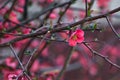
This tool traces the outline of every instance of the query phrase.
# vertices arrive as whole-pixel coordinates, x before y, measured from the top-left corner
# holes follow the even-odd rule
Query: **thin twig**
[[[98,56],[102,58],[113,66],[119,69],[120,71],[120,66],[112,62],[108,57],[109,56],[105,56],[97,52],[90,47],[89,44],[84,42],[83,44],[92,52],[90,53],[94,53],[93,54]]]
[[[17,77],[16,80],[19,80],[19,77],[24,74],[23,73],[22,71]]]
[[[11,44],[10,43],[10,48],[15,57],[19,63],[22,69],[24,70],[24,67],[19,58],[17,55],[16,51],[14,50]]]
[[[95,1],[96,0],[91,0],[91,2],[89,4],[88,10],[91,10],[92,7]]]
[[[27,66],[27,70],[31,70],[30,69],[34,62],[39,56],[42,52],[47,46],[48,44],[46,42],[42,48],[39,48],[41,49],[37,51],[34,55],[29,63],[28,68]]]
[[[108,17],[107,15],[106,18],[106,19],[110,27],[115,34],[120,41],[120,36],[116,31],[113,26],[109,18]]]
[[[88,17],[88,2],[89,1],[85,0],[85,4],[86,16],[84,17]]]
[[[14,0],[9,10],[6,12],[8,16],[9,16],[13,9],[17,1],[18,0]]]
[[[13,48],[11,44],[9,45],[11,46],[9,46],[12,52],[20,65],[24,73],[29,80],[31,80],[31,79],[27,73],[26,72],[24,67],[16,53],[16,52]]]
[[[43,42],[46,37],[50,32],[48,31],[44,36],[43,38],[38,45],[31,54],[31,55],[25,67],[26,70],[33,56],[39,48],[40,46]]]
[[[4,8],[5,8],[6,5],[11,1],[13,0],[7,0],[0,8],[0,10]]]
[[[70,3],[72,1],[68,1],[70,2],[67,2],[53,6],[49,8],[45,9],[42,10],[44,11],[42,11],[37,15],[29,19],[25,20],[22,22],[20,23],[23,25],[24,25],[30,22],[31,21],[32,21],[38,18],[47,12],[59,7],[62,7]],[[15,30],[15,29],[19,28],[19,25],[15,25],[17,26],[11,28],[7,30],[6,31],[6,32],[10,32]]]
[[[63,16],[69,8],[71,6],[72,2],[67,5],[67,6],[58,19],[57,23],[60,23],[60,19],[61,20]]]
[[[64,30],[68,30],[68,28],[67,27],[69,26],[71,28],[77,26],[75,25],[79,25],[89,21],[92,21],[97,19],[104,18],[110,14],[116,13],[116,12],[120,11],[120,7],[117,8],[107,13],[96,16],[92,17],[88,17],[84,19],[74,23],[67,25],[67,26],[54,28],[55,29],[51,30],[51,33],[60,32],[58,31]],[[32,37],[36,37],[36,36],[45,34],[48,30],[44,30],[46,31],[42,31],[38,33],[32,33],[18,38],[16,38],[6,43],[0,44],[0,47],[7,46],[8,46],[9,43],[13,44],[14,43],[21,40]],[[59,26],[59,25],[58,24],[58,26]]]
[[[60,80],[60,79],[64,73],[69,64],[69,63],[71,59],[72,54],[75,48],[76,47],[70,47],[72,48],[69,53],[66,59],[62,69],[61,69],[59,74],[58,75],[55,80]]]
[[[21,63],[24,57],[24,53],[30,45],[30,43],[33,43],[31,42],[35,39],[33,38],[29,40],[20,50],[18,54],[18,56],[21,61]]]
[[[28,17],[28,1],[30,0],[25,0],[24,11],[23,16],[23,20],[26,20]]]
[[[48,74],[52,72],[56,72],[54,71],[59,72],[60,72],[60,71],[62,68],[62,66],[57,66],[53,67],[48,67],[43,69],[39,69],[41,70],[36,73],[39,74],[43,75]],[[76,63],[69,64],[68,68],[67,66],[65,73],[66,72],[74,70],[81,68],[81,66],[79,62],[74,62]]]

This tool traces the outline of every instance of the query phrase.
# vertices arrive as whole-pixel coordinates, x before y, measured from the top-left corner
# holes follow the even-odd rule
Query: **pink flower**
[[[8,76],[8,80],[15,80],[17,76],[16,74],[9,74]]]
[[[110,1],[111,0],[98,0],[97,2],[99,7],[108,7],[108,5]]]
[[[76,59],[79,58],[79,52],[75,51],[74,52],[72,56],[72,59]]]
[[[51,19],[56,19],[57,17],[58,16],[54,13],[51,13],[49,17]]]
[[[64,61],[65,59],[63,55],[59,55],[56,59],[55,61],[58,66],[62,66],[64,63]]]
[[[36,59],[32,66],[30,70],[30,71],[35,72],[37,72],[39,70],[40,66],[39,65],[39,61],[37,60]]]
[[[14,68],[18,67],[17,66],[17,61],[15,61],[13,57],[10,57],[6,58],[5,62],[7,66]]]
[[[68,20],[72,21],[74,17],[74,14],[72,10],[68,9],[66,13],[66,15],[68,19]]]
[[[17,14],[15,12],[11,12],[11,14],[9,16],[9,20],[16,23],[19,23],[19,20],[17,18]]]
[[[4,76],[3,75],[3,80],[16,80],[17,76],[21,73],[22,70],[12,70],[12,71],[7,69],[3,69],[2,71]]]
[[[22,32],[24,33],[22,34],[29,34],[31,30],[30,28],[26,28],[25,29],[24,28]]]
[[[54,0],[47,0],[48,3],[52,3]]]
[[[49,55],[48,52],[48,48],[46,48],[42,51],[41,55],[42,53],[42,56],[47,57]]]
[[[92,65],[89,70],[89,73],[93,76],[95,76],[97,73],[98,72],[97,67],[96,65]]]
[[[85,11],[80,11],[80,17],[82,20],[85,16]]]
[[[31,48],[34,48],[40,43],[36,40],[31,43]]]
[[[15,10],[21,13],[25,12],[24,11],[23,8],[19,7],[15,7]]]
[[[25,4],[25,0],[18,0],[18,5],[20,6],[24,6]]]
[[[77,30],[74,32],[73,32],[68,41],[70,46],[76,46],[77,43],[80,43],[84,41],[84,31],[80,29],[78,30]]]

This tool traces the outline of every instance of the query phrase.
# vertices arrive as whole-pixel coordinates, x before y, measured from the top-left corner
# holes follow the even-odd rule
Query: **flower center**
[[[75,34],[72,39],[75,40],[77,40],[77,36]]]

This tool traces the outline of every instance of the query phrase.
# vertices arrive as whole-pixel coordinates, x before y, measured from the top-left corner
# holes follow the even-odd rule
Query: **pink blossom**
[[[30,70],[33,72],[35,72],[39,70],[40,66],[39,65],[39,61],[37,60],[36,59],[32,66]]]
[[[24,28],[22,32],[24,33],[22,34],[29,34],[31,30],[32,29],[26,28],[25,29]]]
[[[0,9],[0,15],[3,15],[7,12],[8,8],[6,7],[2,9]]]
[[[0,22],[0,30],[2,30],[8,28],[8,23],[7,22],[3,23],[4,22]]]
[[[15,47],[19,49],[19,48],[23,47],[23,45],[30,39],[24,39],[20,41],[19,41],[14,44]]]
[[[88,65],[89,62],[85,59],[87,58],[84,58],[82,55],[79,60],[80,62],[80,63],[84,69],[87,69]]]
[[[17,16],[15,12],[11,12],[9,16],[9,20],[10,20],[16,23],[20,23],[19,22],[17,18]]]
[[[5,78],[2,80],[16,80],[16,78],[21,72],[21,70],[14,70],[10,71],[12,70],[3,69],[2,71],[4,76],[3,78]]]
[[[8,76],[8,80],[15,80],[17,76],[16,74],[9,74]]]
[[[80,11],[80,18],[82,18],[82,20],[85,16],[85,11]]]
[[[54,13],[51,13],[49,17],[51,19],[56,19],[57,17],[58,16]]]
[[[68,19],[68,20],[72,21],[74,17],[74,14],[72,10],[68,9],[66,12],[66,16]]]
[[[72,59],[77,59],[79,56],[79,52],[75,51],[74,52],[72,56]]]
[[[52,3],[54,0],[47,0],[48,3]]]
[[[31,44],[31,48],[32,48],[36,47],[39,43],[37,40],[34,40]]]
[[[5,62],[7,66],[14,68],[18,67],[17,66],[17,62],[13,59],[15,58],[9,57],[7,58],[6,58]]]
[[[70,46],[76,46],[77,43],[80,43],[84,41],[84,31],[80,29],[78,30],[77,30],[74,32],[73,32],[68,41]]]
[[[42,52],[41,54],[43,54],[41,55],[45,57],[48,56],[48,48],[45,48]]]
[[[23,8],[19,7],[15,7],[15,10],[21,13],[23,13],[24,9],[23,11]]]
[[[108,7],[108,2],[109,4],[110,0],[97,0],[98,6],[101,7]]]
[[[23,7],[25,3],[25,0],[18,0],[19,7],[20,6],[22,6]]]
[[[60,66],[64,64],[64,61],[65,59],[63,55],[59,55],[56,59],[57,60],[55,60],[57,65]]]
[[[89,70],[89,72],[92,76],[96,75],[98,71],[97,72],[97,68],[96,65],[92,65]]]

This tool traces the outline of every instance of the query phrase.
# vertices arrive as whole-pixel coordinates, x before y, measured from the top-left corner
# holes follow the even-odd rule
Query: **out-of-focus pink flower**
[[[24,39],[20,41],[19,41],[14,44],[15,47],[19,49],[22,47],[23,47],[23,45],[30,39]]]
[[[5,62],[7,66],[14,68],[16,68],[18,63],[17,64],[17,60],[16,62],[13,57],[9,57],[7,58],[6,58]]]
[[[2,9],[0,9],[0,15],[3,15],[7,12],[8,8],[6,7]]]
[[[80,29],[76,30],[75,32],[73,32],[68,41],[70,46],[76,46],[77,43],[80,43],[84,41],[84,31]]]
[[[56,19],[57,17],[58,16],[54,13],[51,13],[49,17],[51,19]]]
[[[4,22],[0,22],[0,30],[7,29],[9,25],[8,24],[7,22],[3,23]]]
[[[18,0],[18,5],[22,7],[25,5],[25,0]]]
[[[34,48],[40,43],[36,40],[32,42],[31,45],[32,48]]]
[[[96,75],[98,71],[96,65],[92,65],[89,70],[89,72],[92,76]]]
[[[80,18],[82,18],[82,20],[85,16],[85,11],[80,11]]]
[[[3,76],[4,74],[3,80],[16,80],[16,77],[20,74],[22,70],[15,70],[11,71],[11,70],[4,69],[2,70]],[[26,80],[28,79],[23,79]],[[22,80],[21,78],[20,80]]]
[[[23,13],[24,9],[23,11],[23,8],[19,7],[15,7],[15,10],[21,13]]]
[[[22,34],[29,34],[31,30],[30,28],[26,28],[25,29],[24,28],[22,32],[24,33]]]
[[[64,64],[64,59],[65,59],[63,55],[59,55],[56,59],[57,60],[55,60],[57,65],[60,66]]]
[[[52,80],[57,76],[58,72],[58,71],[55,70],[55,71],[44,74],[44,75],[46,79],[44,80]]]
[[[15,12],[11,12],[9,16],[9,20],[10,20],[16,23],[20,23],[19,22],[17,18],[17,16]]]
[[[35,72],[39,70],[40,66],[39,65],[39,61],[37,60],[35,60],[30,70],[33,72]]]
[[[47,0],[48,3],[52,3],[54,0]]]
[[[86,58],[85,59],[82,55],[79,60],[80,62],[80,63],[84,69],[88,69],[88,65],[89,63]]]
[[[68,20],[72,21],[74,17],[74,14],[72,10],[68,9],[66,12],[66,17],[67,15]]]
[[[65,31],[64,33],[59,33],[62,38],[64,39],[68,38],[69,31]]]
[[[41,54],[43,54],[41,55],[45,57],[48,56],[48,48],[45,48],[42,52]]]
[[[13,36],[9,34],[5,34],[4,37],[5,38],[11,38],[12,40]]]
[[[9,74],[8,76],[8,80],[15,80],[17,77],[17,75],[15,74]]]
[[[77,59],[79,57],[79,53],[76,51],[74,51],[72,57],[72,59]]]
[[[102,7],[105,8],[103,7],[108,7],[108,5],[110,1],[111,0],[97,0],[98,6],[98,7]]]

